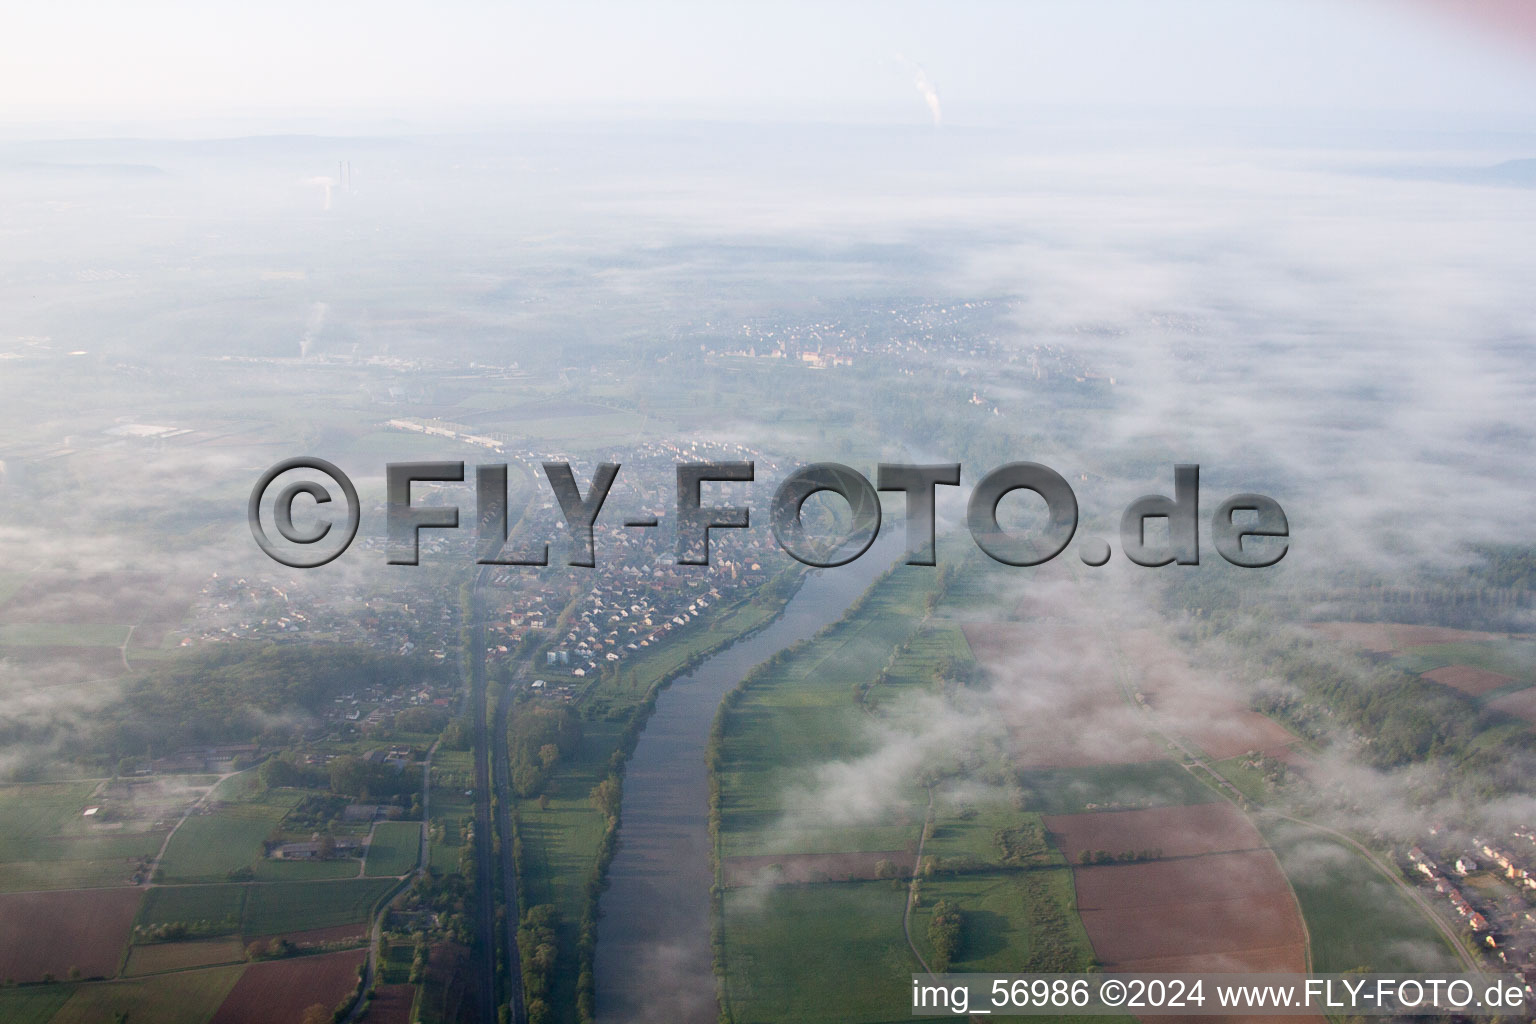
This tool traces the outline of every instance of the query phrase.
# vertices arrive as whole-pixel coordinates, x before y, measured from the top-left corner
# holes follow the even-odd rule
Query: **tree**
[[[301,1024],[331,1024],[333,1017],[332,1011],[320,1004],[313,1004],[305,1010],[301,1019]]]
[[[945,899],[941,899],[934,905],[927,932],[933,952],[933,961],[930,966],[938,973],[946,972],[954,958],[959,952],[963,938],[964,915],[960,909]]]
[[[594,806],[609,819],[617,819],[621,803],[621,785],[615,776],[609,774],[591,790],[591,799]]]
[[[280,757],[271,757],[262,764],[258,774],[264,786],[269,789],[301,786],[303,781],[297,768],[287,759]]]

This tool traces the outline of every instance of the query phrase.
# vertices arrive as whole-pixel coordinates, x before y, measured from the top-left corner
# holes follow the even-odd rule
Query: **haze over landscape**
[[[1094,3],[503,8],[68,5],[20,10],[0,47],[0,1005],[0,1020],[249,1022],[906,1021],[914,972],[1481,971],[1536,981],[1536,542],[1529,527],[1536,328],[1536,26],[1521,3]],[[879,542],[853,565],[812,570],[787,556],[768,524],[773,491],[799,466],[960,463],[961,485],[937,488],[937,566],[901,565],[904,499],[888,492]],[[253,543],[246,502],[267,467],[300,454],[329,460],[358,486],[361,528],[349,550],[315,570],[285,568]],[[1051,466],[1075,491],[1081,522],[1062,555],[1035,567],[990,560],[967,531],[967,498],[989,470],[1021,460]],[[1200,564],[1141,567],[1125,557],[1121,511],[1198,463]],[[386,562],[386,464],[463,462],[464,481],[417,482],[414,505],[457,505],[460,529],[421,531],[419,565]],[[751,461],[753,481],[704,485],[703,504],[750,506],[750,527],[712,531],[708,567],[676,558],[678,465]],[[1284,506],[1286,556],[1269,568],[1239,569],[1217,554],[1212,513],[1241,492]],[[604,462],[621,466],[595,527],[594,568],[577,567],[546,464],[566,462],[584,494]],[[548,566],[481,563],[475,466],[507,466],[507,555],[549,547]],[[998,506],[1004,528],[1039,536],[1044,505],[1020,490]],[[844,528],[847,506],[823,495],[805,506],[813,532]],[[293,519],[342,525],[335,507],[301,500]]]

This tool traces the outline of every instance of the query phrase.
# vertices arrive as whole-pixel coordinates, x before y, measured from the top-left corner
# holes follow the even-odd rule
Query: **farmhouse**
[[[321,841],[305,841],[280,844],[274,848],[271,855],[276,859],[289,860],[323,860],[322,849],[325,844]],[[338,838],[332,841],[332,849],[336,855],[346,856],[359,849],[365,844],[356,839]]]

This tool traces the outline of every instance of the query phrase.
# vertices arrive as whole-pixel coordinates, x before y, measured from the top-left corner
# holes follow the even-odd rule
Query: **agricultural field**
[[[1513,677],[1500,673],[1465,665],[1455,664],[1428,670],[1422,673],[1423,678],[1457,690],[1472,697],[1481,697],[1493,691],[1506,689],[1516,681]]]
[[[1072,879],[1059,852],[1049,847],[1040,814],[1020,807],[1031,791],[1020,786],[1018,799],[977,799],[936,784],[930,793],[916,780],[884,793],[886,811],[876,819],[806,813],[795,797],[811,766],[851,762],[868,750],[871,727],[900,735],[912,708],[973,676],[973,660],[1012,657],[1018,634],[955,624],[948,603],[933,604],[934,577],[899,571],[877,584],[853,614],[754,677],[726,713],[720,750],[722,903],[726,991],[733,1020],[881,1021],[905,1019],[910,1010],[901,982],[920,966],[902,929],[912,868],[919,866],[921,897],[912,917],[912,941],[928,956],[927,925],[934,903],[943,898],[962,908],[966,923],[954,970],[1083,970],[1093,961],[1093,951],[1074,911]],[[1016,773],[969,750],[961,756],[982,758],[971,770],[1003,779]],[[1119,788],[1120,776],[1091,789]],[[915,852],[928,823],[920,864]]]
[[[1512,693],[1489,701],[1488,707],[1536,725],[1536,688],[1529,688],[1516,693]]]
[[[1016,763],[1025,769],[1068,768],[1147,762],[1166,756],[1163,745],[1147,734],[1144,713],[1128,701],[1122,685],[1123,669],[1098,629],[1080,624],[1086,617],[1063,608],[1063,618],[964,625],[964,632],[979,665],[995,689],[1013,694],[1017,705],[1010,707],[1006,724]],[[1046,650],[1074,652],[1070,658],[1041,661],[1033,653]]]
[[[359,969],[367,955],[365,950],[354,950],[255,963],[246,968],[212,1016],[212,1024],[272,1024],[277,1021],[300,1021],[310,1006],[319,1004],[329,1011],[355,990]]]
[[[1066,815],[1090,811],[1191,804],[1221,799],[1217,793],[1179,765],[1166,759],[1142,763],[1025,770],[1018,775],[1025,807],[1045,814]]]
[[[147,929],[170,924],[200,924],[208,935],[237,933],[240,928],[248,886],[236,884],[153,886],[147,892],[135,923],[136,927]]]
[[[132,947],[123,973],[126,978],[215,965],[243,963],[245,959],[245,947],[238,938],[215,938],[190,941],[156,943],[147,945],[136,945]]]
[[[762,890],[733,890],[724,897],[726,977],[726,998],[736,1024],[755,1024],[791,1020],[804,1024],[849,1024],[910,1019],[909,975],[920,968],[901,931],[907,887],[889,880],[835,884],[772,887]],[[814,949],[826,955],[806,955]]]
[[[1286,870],[1308,926],[1312,942],[1313,971],[1340,972],[1364,968],[1384,972],[1418,972],[1462,969],[1439,931],[1403,893],[1349,847],[1314,830],[1284,821],[1264,825],[1264,832]],[[1383,937],[1391,935],[1392,941],[1384,944]]]
[[[1505,634],[1466,630],[1435,626],[1374,622],[1320,622],[1312,624],[1313,629],[1347,646],[1371,653],[1396,656],[1412,649],[1413,654],[1432,659],[1446,656],[1444,650],[1426,649],[1456,645],[1478,645],[1507,639]],[[1452,660],[1440,660],[1438,664],[1449,664]]]
[[[1263,849],[1130,863],[1073,867],[1078,911],[1099,960],[1109,969],[1131,971],[1303,971],[1306,961],[1306,940],[1302,920],[1286,878],[1271,850]]]
[[[430,955],[430,968],[421,989],[418,1005],[420,1018],[423,1024],[447,1024],[458,1021],[464,1008],[473,1002],[470,983],[470,972],[465,968],[470,952],[459,944],[445,942],[433,945]]]
[[[0,646],[103,647],[121,648],[127,641],[132,627],[123,625],[30,623],[0,623]]]
[[[159,882],[224,882],[231,872],[244,868],[253,868],[262,857],[263,841],[300,798],[297,793],[276,791],[245,802],[232,803],[189,817],[174,834],[161,862]]]
[[[1077,916],[1071,872],[1060,866],[1011,871],[995,870],[941,876],[922,881],[922,905],[914,909],[911,924],[913,942],[931,964],[935,955],[927,935],[934,905],[941,899],[961,908],[964,914],[962,938],[948,969],[959,972],[1083,972],[1096,962],[1087,934]]]
[[[125,1014],[128,1022],[153,1021],[157,1024],[206,1024],[245,970],[244,965],[232,965],[133,979],[126,979],[79,986],[49,1024],[102,1024]]]
[[[796,812],[794,789],[809,766],[855,757],[870,750],[874,722],[899,730],[901,715],[918,713],[897,697],[931,691],[933,676],[923,671],[931,653],[927,645],[907,656],[919,664],[904,666],[901,656],[882,674],[884,662],[913,637],[935,579],[929,574],[899,571],[872,588],[859,612],[829,629],[751,680],[726,715],[720,753],[721,858],[799,853],[814,854],[903,849],[921,827],[927,796],[915,781],[905,785],[900,801],[907,809],[866,821],[846,819],[832,825],[825,818],[791,832],[781,827],[781,819]],[[864,710],[869,703],[886,711]]]
[[[115,976],[142,896],[141,890],[127,888],[0,894],[0,963],[4,981],[37,982],[48,976],[61,981],[71,976],[87,978]]]
[[[1111,811],[1047,817],[1043,820],[1054,844],[1061,850],[1069,863],[1081,863],[1085,855],[1103,854],[1113,858],[1155,853],[1156,859],[1194,857],[1206,854],[1264,849],[1264,839],[1247,817],[1232,804],[1222,801],[1186,806],[1171,806],[1142,810]]]
[[[1279,723],[1247,707],[1240,693],[1234,693],[1229,681],[1191,666],[1186,654],[1159,632],[1144,629],[1129,631],[1115,640],[1117,651],[1138,703],[1148,710],[1153,726],[1199,748],[1216,761],[1254,752],[1281,757],[1300,739]]]
[[[468,842],[466,821],[473,819],[474,808],[472,798],[464,796],[465,789],[459,783],[465,780],[469,769],[467,752],[447,752],[467,759],[464,769],[454,769],[452,784],[443,785],[440,769],[446,753],[439,750],[433,772],[433,785],[430,803],[432,833],[433,837],[429,850],[431,867],[445,873],[455,872]]]
[[[378,985],[361,1020],[362,1024],[412,1024],[411,1012],[415,1002],[416,986],[407,984]]]
[[[174,824],[190,803],[206,793],[211,780],[206,776],[168,776],[151,779],[86,780],[0,786],[0,891],[74,888],[131,884],[144,874]]]
[[[0,1024],[47,1024],[74,993],[75,986],[66,984],[56,985],[0,988]]]
[[[373,905],[396,884],[395,879],[358,879],[352,880],[255,884],[250,886],[245,905],[242,932],[246,939],[355,924],[366,920]]]
[[[381,822],[375,826],[372,839],[369,845],[364,871],[367,876],[400,876],[414,869],[418,863],[420,852],[421,826],[419,822]]]
[[[337,857],[329,860],[281,860],[269,858],[261,858],[252,867],[254,879],[263,882],[308,881],[330,879],[357,878],[361,874],[362,862],[358,857]]]

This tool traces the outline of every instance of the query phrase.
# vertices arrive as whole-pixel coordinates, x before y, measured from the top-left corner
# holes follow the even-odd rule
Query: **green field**
[[[248,937],[332,927],[366,921],[376,901],[396,884],[395,879],[358,879],[354,880],[258,884],[250,886],[245,905],[242,933]]]
[[[0,891],[108,886],[126,884],[142,859],[154,856],[163,841],[166,831],[115,832],[92,826],[80,813],[91,804],[98,782],[84,781],[0,786]]]
[[[74,993],[75,986],[60,984],[19,987],[0,987],[0,1024],[47,1024]]]
[[[998,753],[976,750],[938,752],[933,764],[914,764],[884,791],[879,814],[841,814],[802,804],[796,795],[815,766],[854,762],[882,736],[909,731],[940,692],[975,679],[974,661],[963,634],[933,603],[941,581],[933,573],[900,569],[876,584],[852,614],[755,674],[724,715],[719,757],[722,856],[913,850],[924,826],[929,798],[922,771],[939,778],[965,758],[968,773],[1005,778],[1015,775]],[[920,968],[901,927],[908,885],[904,879],[729,889],[722,898],[725,981],[733,1021],[877,1022],[910,1019],[909,973]],[[922,949],[932,901],[945,897],[963,908],[968,928],[956,970],[1081,970],[1093,960],[1087,937],[1076,917],[1070,873],[1048,845],[1039,816],[999,797],[980,802],[950,794],[941,781],[934,787],[933,826],[923,854],[936,868],[922,883],[923,899],[914,914],[913,936]]]
[[[381,822],[375,828],[364,868],[365,874],[369,876],[399,876],[413,870],[419,861],[421,832],[420,822]]]
[[[777,887],[766,891],[731,890],[724,898],[727,999],[734,1024],[794,1021],[798,1024],[843,1024],[910,1020],[910,974],[922,969],[904,939],[901,925],[907,891],[900,883],[868,882]]]
[[[254,876],[257,881],[271,882],[304,881],[324,879],[355,878],[360,875],[361,859],[352,857],[338,857],[327,861],[281,860],[265,858],[257,862],[254,867]]]
[[[965,919],[962,942],[949,970],[961,972],[1021,972],[1076,973],[1087,970],[1094,961],[1091,944],[1076,913],[1074,889],[1070,869],[1059,867],[983,872],[925,879],[922,884],[923,905],[913,911],[912,937],[926,958],[933,959],[927,933],[933,905],[941,898],[962,909]]]
[[[80,825],[82,811],[91,804],[91,798],[98,785],[95,781],[40,783],[0,786],[0,861],[41,859],[36,854],[45,847],[38,844],[38,840],[64,836],[68,831],[81,832],[84,827]]]
[[[959,653],[952,639],[926,631],[916,636],[927,600],[937,582],[933,574],[901,569],[874,586],[858,613],[795,650],[752,680],[726,715],[719,773],[722,811],[721,856],[772,853],[803,853],[901,849],[913,837],[922,820],[927,795],[914,777],[901,785],[901,793],[891,795],[907,809],[862,821],[843,818],[832,824],[813,810],[792,806],[794,792],[809,767],[858,757],[871,749],[873,727],[900,730],[902,714],[920,714],[896,698],[905,693],[932,692],[936,644],[946,655]],[[818,824],[787,835],[781,826],[784,816],[804,809]],[[910,640],[914,641],[881,677],[891,654]],[[854,700],[854,686],[868,687],[863,706]]]
[[[81,985],[52,1020],[50,1024],[102,1024],[125,1012],[129,1022],[152,1021],[156,1024],[205,1024],[217,1010],[244,970],[244,965],[232,965],[149,977]]]
[[[298,793],[274,792],[249,802],[231,804],[211,813],[194,815],[186,820],[176,832],[161,863],[161,882],[213,882],[225,880],[231,871],[255,865],[262,857],[263,841],[299,799]]]
[[[136,925],[145,927],[175,923],[207,922],[214,927],[208,934],[232,934],[239,931],[248,887],[236,884],[219,885],[153,886],[147,892],[136,919]]]
[[[1311,938],[1314,972],[1335,973],[1364,968],[1379,972],[1412,972],[1460,970],[1459,963],[1436,928],[1405,895],[1349,847],[1314,830],[1284,822],[1260,824],[1295,889]]]
[[[126,643],[131,629],[130,625],[27,623],[0,624],[0,646],[120,647]]]
[[[1536,640],[1494,640],[1478,642],[1461,642],[1416,646],[1394,659],[1392,664],[1406,672],[1417,674],[1450,665],[1465,665],[1510,676],[1515,681],[1483,695],[1477,699],[1483,703],[1536,684]]]
[[[57,862],[47,861],[35,861],[0,863],[0,892],[108,887],[130,884],[134,863],[86,860]]]
[[[1155,761],[1144,763],[1026,770],[1018,776],[1027,808],[1046,814],[1075,814],[1094,809],[1185,805],[1212,802],[1220,797],[1190,773],[1171,761]]]
[[[1212,767],[1236,787],[1243,796],[1256,803],[1262,804],[1272,796],[1271,787],[1260,770],[1245,765],[1246,757],[1240,756],[1213,763]]]

